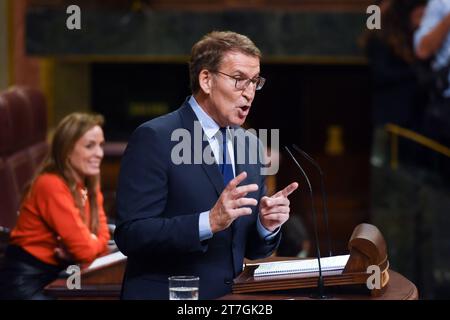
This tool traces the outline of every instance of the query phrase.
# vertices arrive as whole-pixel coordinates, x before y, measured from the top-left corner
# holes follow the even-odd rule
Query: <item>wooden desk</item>
[[[50,296],[60,299],[100,299],[104,300],[111,299],[117,300],[120,296],[121,286],[126,265],[126,257],[120,254],[120,251],[109,255],[114,260],[110,262],[103,262],[99,258],[93,262],[102,262],[99,266],[99,264],[94,264],[89,268],[81,271],[81,289],[67,289],[67,278],[60,278],[47,285],[45,289],[45,293]],[[104,259],[105,257],[100,258]]]
[[[325,294],[330,294],[334,299],[347,300],[395,300],[418,299],[417,289],[413,283],[398,273],[388,269],[389,265],[385,241],[381,233],[375,226],[368,224],[361,224],[356,226],[349,241],[349,257],[344,269],[324,277],[326,287]],[[106,258],[106,262],[100,263],[96,261],[86,270],[81,274],[81,289],[68,290],[65,279],[59,279],[46,287],[46,293],[57,298],[81,299],[86,298],[107,298],[112,299],[119,298],[121,285],[125,269],[126,257],[119,252],[113,254],[120,257],[114,260]],[[233,288],[234,294],[225,295],[222,299],[238,300],[305,299],[309,299],[315,286],[314,279],[317,275],[304,274],[258,280],[254,278],[254,270],[257,266],[248,266],[235,282]],[[367,276],[366,266],[377,265],[382,271],[381,288],[370,293],[366,285]],[[268,261],[298,259],[283,257],[269,257],[265,259],[245,262],[256,264]],[[269,289],[283,289],[276,291],[262,291]]]
[[[330,293],[332,300],[418,300],[418,292],[416,287],[413,283],[403,276],[395,271],[389,270],[390,279],[385,291],[382,296],[376,297],[371,296],[367,288],[348,286],[349,287],[344,286],[337,288],[327,287],[325,292],[326,294]],[[299,289],[280,292],[264,292],[244,294],[230,294],[221,298],[221,300],[316,300],[310,297],[310,295],[316,289]]]
[[[49,295],[59,299],[119,299],[122,281],[126,263],[126,259],[120,259],[120,260],[95,269],[82,271],[81,276],[81,289],[68,290],[66,284],[66,279],[57,279],[46,287],[45,292]],[[354,288],[347,288],[341,287],[332,293],[334,300],[418,300],[418,292],[415,285],[410,281],[395,271],[389,270],[390,281],[383,295],[379,297],[372,297],[367,290],[354,290]],[[306,290],[293,290],[281,292],[268,292],[249,294],[230,294],[220,298],[227,300],[303,300],[312,299],[308,296],[311,289]],[[331,288],[327,288],[327,293]]]

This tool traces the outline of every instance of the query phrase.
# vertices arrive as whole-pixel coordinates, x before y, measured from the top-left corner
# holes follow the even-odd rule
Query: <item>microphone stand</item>
[[[329,257],[333,256],[331,246],[331,239],[330,235],[329,228],[327,205],[327,196],[325,191],[324,182],[324,177],[323,172],[317,162],[307,153],[294,144],[292,144],[292,146],[296,152],[303,156],[306,159],[312,164],[315,166],[319,173],[321,178],[321,189],[322,195],[323,215],[325,223],[327,238],[329,254]]]
[[[314,203],[313,195],[312,191],[312,187],[309,179],[305,172],[291,152],[287,146],[284,147],[288,153],[302,173],[306,180],[308,185],[311,200],[313,219],[316,247],[316,252],[318,263],[319,274],[318,281],[318,294],[311,295],[312,298],[319,299],[326,299],[329,297],[324,294],[324,283],[322,274],[321,261],[321,257],[319,245],[319,241],[317,223],[317,218]]]

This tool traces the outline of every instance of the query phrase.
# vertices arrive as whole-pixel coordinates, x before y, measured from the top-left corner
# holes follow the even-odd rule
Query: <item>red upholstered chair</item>
[[[9,113],[9,106],[8,102],[0,92],[0,157],[2,157],[10,152],[12,148],[12,124]]]
[[[7,234],[15,225],[22,195],[24,189],[31,181],[38,167],[48,152],[48,145],[46,141],[47,129],[47,110],[44,96],[38,91],[33,89],[20,87],[14,87],[6,91],[0,93],[0,233]]]
[[[19,196],[16,192],[15,182],[12,171],[7,167],[5,162],[0,158],[0,232],[7,233],[15,224],[17,217],[17,205],[19,201]]]
[[[12,89],[3,93],[2,97],[9,119],[8,127],[11,131],[9,141],[5,141],[5,153],[1,155],[5,163],[5,169],[11,171],[14,183],[10,187],[14,189],[16,194],[20,195],[25,187],[32,177],[34,172],[34,165],[30,154],[29,149],[33,144],[32,121],[32,113],[30,107],[23,97],[18,94],[16,90]],[[18,208],[18,202],[15,206],[15,212]],[[9,215],[15,214],[12,212],[4,214]]]
[[[26,87],[16,87],[15,89],[17,92],[25,101],[31,109],[32,121],[32,125],[31,129],[32,133],[32,143],[28,149],[35,168],[39,167],[47,155],[49,148],[49,146],[46,140],[47,136],[47,107],[45,98],[41,92],[35,89]]]
[[[13,133],[9,102],[2,92],[0,95],[0,227],[0,231],[5,231],[5,227],[8,229],[15,225],[17,208],[16,207],[18,201],[17,197],[15,181],[12,170],[7,162],[7,158],[13,151]]]
[[[18,202],[18,196],[15,190],[13,176],[11,170],[9,170],[3,160],[4,159],[0,159],[0,261],[2,257],[8,242],[10,229],[15,225],[17,217],[16,210],[16,206]]]
[[[8,154],[12,154],[15,151],[24,149],[32,144],[33,140],[32,133],[32,114],[31,109],[26,100],[20,95],[18,93],[16,89],[13,88],[1,94],[5,104],[9,117],[9,124],[8,126],[12,132],[10,136],[12,140],[9,145]]]

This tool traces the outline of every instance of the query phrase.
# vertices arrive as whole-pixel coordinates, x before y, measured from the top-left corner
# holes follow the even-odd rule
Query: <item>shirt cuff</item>
[[[273,232],[270,231],[265,228],[260,221],[259,216],[258,214],[257,223],[257,230],[261,237],[267,241],[274,239],[279,232],[280,231],[280,227],[279,227]]]
[[[206,211],[201,213],[200,212],[199,221],[199,231],[200,241],[203,241],[212,238],[213,234],[211,230],[209,216],[210,211]]]

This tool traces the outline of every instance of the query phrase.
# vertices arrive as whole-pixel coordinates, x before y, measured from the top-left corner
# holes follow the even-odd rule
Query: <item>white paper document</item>
[[[124,255],[119,251],[117,251],[117,252],[100,257],[94,260],[92,264],[87,268],[89,270],[98,268],[112,263],[118,261],[126,259],[126,256]]]
[[[280,261],[265,263],[260,264],[254,271],[254,277],[274,275],[292,274],[296,273],[319,272],[318,259],[314,258],[315,259],[295,260],[290,260]],[[321,263],[321,267],[322,271],[343,270],[348,260],[350,255],[337,255],[339,256],[325,257],[320,259]]]

